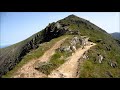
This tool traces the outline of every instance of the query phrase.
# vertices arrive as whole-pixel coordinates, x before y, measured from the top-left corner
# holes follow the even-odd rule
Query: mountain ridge
[[[110,34],[112,35],[115,39],[116,39],[120,40],[120,32],[115,32]]]
[[[0,76],[4,75],[5,74],[9,71],[13,69],[24,57],[24,56],[32,50],[36,50],[39,46],[41,43],[48,42],[53,39],[56,38],[57,38],[63,35],[85,35],[91,38],[88,40],[90,41],[98,44],[95,49],[100,48],[102,48],[101,49],[94,51],[89,51],[92,52],[97,53],[97,51],[101,53],[102,53],[102,50],[105,51],[105,54],[108,54],[107,50],[111,52],[109,54],[113,55],[113,52],[119,52],[120,48],[116,41],[112,38],[110,34],[109,34],[105,31],[97,26],[93,24],[89,21],[78,17],[74,15],[69,15],[69,16],[56,22],[51,23],[44,29],[28,38],[20,42],[10,46],[3,49],[0,49],[1,54],[0,57]],[[104,56],[107,58],[113,58],[113,57],[106,55]],[[119,63],[120,62],[117,58],[117,62]],[[116,59],[117,57],[118,59],[119,55],[115,57]],[[111,51],[113,47],[114,51]],[[91,54],[90,56],[92,57]],[[118,51],[117,49],[118,47]]]

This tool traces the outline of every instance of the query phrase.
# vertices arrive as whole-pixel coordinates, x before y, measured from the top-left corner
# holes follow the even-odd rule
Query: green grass
[[[80,78],[109,78],[111,77],[107,74],[105,73],[110,72],[112,74],[113,78],[115,77],[116,78],[120,78],[120,74],[119,74],[120,72],[120,68],[113,68],[109,66],[107,62],[101,63],[103,64],[93,63],[92,60],[86,60],[83,65],[84,66],[80,68],[84,68],[80,71]]]
[[[51,58],[49,62],[43,63],[39,63],[39,67],[40,68],[36,69],[43,73],[47,75],[48,75],[52,72],[51,71],[57,68],[65,62],[65,60],[64,59],[60,59],[60,58],[62,55],[62,53],[58,52],[54,54]]]
[[[38,46],[40,47],[35,50],[30,51],[27,55],[25,55],[21,61],[15,66],[15,68],[10,71],[6,74],[1,77],[3,78],[9,78],[15,74],[16,71],[17,73],[17,70],[23,66],[25,64],[34,59],[36,59],[40,57],[44,54],[44,52],[51,48],[53,45],[54,44],[58,41],[66,37],[70,37],[70,35],[66,35],[62,36],[58,38],[53,39],[49,42],[42,43],[41,46]]]
[[[107,51],[105,47],[104,49],[104,46],[100,44],[97,45],[91,48],[88,52],[89,52],[88,55],[89,59],[84,62],[82,67],[79,67],[80,69],[80,78],[112,78],[107,74],[105,73],[110,72],[113,78],[115,77],[116,78],[120,78],[120,55],[119,53],[115,53],[116,52],[118,51],[116,51],[114,52],[115,48],[115,46],[113,50],[112,48],[111,51]],[[98,64],[98,60],[96,61],[95,61],[98,53],[99,53],[106,58],[103,59],[103,60],[101,64],[99,62]],[[111,61],[116,61],[118,65],[118,67],[114,68],[109,65],[108,63],[111,59]],[[81,69],[82,68],[82,71]]]
[[[93,77],[91,78],[97,77],[95,78],[104,77],[109,77],[106,73],[107,71],[111,73],[113,77],[120,77],[120,47],[118,43],[117,45],[117,41],[113,39],[111,35],[108,34],[103,30],[83,19],[76,17],[71,16],[71,18],[69,18],[63,19],[59,21],[62,24],[69,24],[69,29],[72,30],[79,30],[81,35],[90,37],[89,41],[91,41],[97,44],[97,45],[93,47],[89,50],[88,57],[89,55],[89,60],[87,60],[84,62],[82,67],[79,68],[82,68],[80,75],[81,78],[85,78],[84,77],[88,78],[89,76],[89,78]],[[21,61],[13,70],[9,72],[5,75],[2,77],[8,77],[13,76],[11,75],[19,69],[17,68],[19,68],[29,61],[33,59],[35,59],[43,55],[43,53],[51,47],[56,41],[62,39],[60,38],[64,38],[64,36],[59,38],[54,39],[47,44],[47,43],[37,49],[30,52],[24,57]],[[64,52],[62,53],[56,51],[56,55],[55,53],[51,58],[50,62],[44,65],[45,70],[43,69],[41,70],[46,71],[48,72],[44,72],[48,74],[52,71],[52,70],[58,67],[63,63],[64,63],[64,58],[71,56],[70,55],[72,54]],[[15,46],[19,51],[21,49],[19,48],[28,42],[36,36],[34,34],[33,36],[27,39],[18,45],[20,47],[16,47],[17,46],[15,45],[14,45],[9,48],[6,48],[6,50],[2,50],[4,54],[2,55],[4,56],[7,54],[6,51],[9,51],[10,48],[15,48]],[[97,63],[99,62],[94,62],[95,58],[96,59],[98,53],[99,53],[105,57],[103,63],[101,64]],[[109,65],[108,64],[109,60],[116,61],[118,65],[118,67],[117,68],[113,68]],[[64,45],[69,45],[69,40],[68,38],[65,43],[62,44]],[[62,55],[65,57],[61,60],[59,60]],[[15,54],[19,54],[17,50],[16,50]],[[43,32],[39,32],[39,33],[41,36]],[[38,37],[38,39],[36,43],[40,42]],[[101,40],[99,43],[98,40]],[[69,37],[73,37],[72,35]],[[78,48],[81,46],[77,46]],[[109,48],[110,50],[107,49]],[[42,36],[41,38],[43,38]],[[11,58],[13,58],[12,56]]]
[[[47,75],[49,75],[51,72],[52,71],[57,68],[64,63],[65,63],[66,59],[70,56],[71,56],[72,53],[70,52],[61,52],[58,50],[56,50],[55,54],[51,57],[50,61],[45,63],[39,63],[39,65],[37,69],[38,70],[43,73]],[[70,40],[75,36],[71,35],[70,36],[70,37],[66,39],[62,45],[60,46],[66,46],[70,45],[69,41],[70,43]]]
[[[83,68],[80,75],[80,78],[95,78],[93,77],[98,78],[107,78],[111,77],[106,74],[107,71],[111,73],[113,77],[118,77],[116,78],[120,77],[120,47],[118,43],[117,45],[117,42],[111,37],[112,36],[108,34],[103,32],[102,30],[93,30],[83,28],[85,29],[81,30],[81,35],[85,35],[90,37],[90,39],[89,40],[97,44],[97,45],[93,47],[89,50],[88,57],[89,55],[89,59],[90,60],[86,61],[85,62],[82,68]],[[94,62],[96,58],[98,53],[99,53],[105,57],[103,62],[104,63],[100,64],[98,62],[96,63]],[[116,68],[111,67],[108,63],[111,59],[111,61],[116,61],[118,65],[118,67]],[[98,42],[99,38],[102,41]],[[106,49],[108,48],[111,50]]]

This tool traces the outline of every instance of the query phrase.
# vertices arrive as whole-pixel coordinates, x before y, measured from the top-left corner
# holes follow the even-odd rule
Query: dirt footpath
[[[29,62],[21,67],[15,74],[12,78],[41,78],[48,77],[46,75],[34,69],[34,65],[37,61],[37,63],[39,62],[43,62],[47,61],[45,62],[49,61],[50,57],[54,54],[56,49],[60,47],[60,45],[64,42],[67,37],[65,38],[60,40],[53,45],[53,47],[46,51],[43,56],[38,59],[34,60],[36,59],[29,61],[31,62]]]
[[[47,77],[52,78],[76,78],[77,69],[78,65],[78,60],[81,60],[78,58],[82,58],[81,57],[84,53],[84,52],[88,50],[95,45],[96,45],[96,44],[89,42],[92,43],[88,46],[84,46],[86,47],[84,49],[80,48],[77,50],[76,51],[70,58],[70,60],[69,60],[62,65],[58,68],[57,69],[52,71],[50,75]]]

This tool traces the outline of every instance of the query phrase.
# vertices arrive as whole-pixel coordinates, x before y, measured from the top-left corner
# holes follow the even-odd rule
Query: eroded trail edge
[[[96,45],[95,43],[89,42],[92,43],[88,46],[84,46],[86,47],[84,49],[80,48],[77,50],[76,51],[70,58],[69,60],[65,62],[65,63],[55,70],[54,69],[48,77],[51,78],[76,78],[76,76],[78,65],[80,61],[79,62],[80,59],[78,58],[81,58],[85,52],[86,51],[90,49],[92,47]]]
[[[43,54],[43,56],[37,59],[32,60],[26,64],[21,67],[15,74],[15,76],[14,74],[12,78],[41,78],[48,77],[46,75],[34,69],[34,64],[37,62],[45,62],[49,61],[50,57],[54,54],[56,49],[60,47],[60,45],[64,42],[67,37],[66,37],[62,39],[57,42],[48,50]]]

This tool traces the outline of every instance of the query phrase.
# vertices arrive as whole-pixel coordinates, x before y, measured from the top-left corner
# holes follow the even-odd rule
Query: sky
[[[21,41],[27,38],[43,29],[50,23],[55,22],[68,16],[69,15],[73,14],[79,17],[86,19],[95,24],[101,28],[105,30],[109,33],[118,32],[120,32],[119,26],[120,24],[120,12],[0,12],[0,46],[2,46],[11,45]]]

